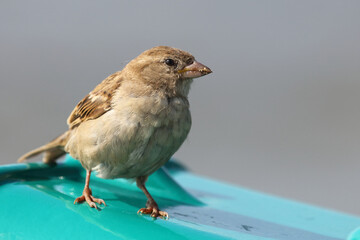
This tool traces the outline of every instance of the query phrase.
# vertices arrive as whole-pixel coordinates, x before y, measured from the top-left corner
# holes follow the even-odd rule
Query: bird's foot
[[[148,206],[147,208],[143,208],[139,209],[137,213],[141,215],[144,214],[151,214],[149,215],[153,218],[157,218],[158,217],[162,218],[166,220],[169,218],[168,215],[168,213],[164,211],[160,211],[158,207],[156,206]]]
[[[93,208],[98,209],[96,203],[101,204],[99,205],[104,204],[106,207],[105,201],[102,199],[96,198],[92,196],[92,192],[90,188],[85,188],[83,192],[83,195],[75,199],[74,204],[78,203],[82,203],[82,202],[86,201],[91,208]]]

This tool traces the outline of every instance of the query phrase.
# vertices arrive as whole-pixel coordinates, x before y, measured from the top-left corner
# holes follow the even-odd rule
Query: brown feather
[[[64,148],[69,138],[70,133],[71,132],[67,131],[66,132],[56,138],[48,143],[25,154],[18,159],[18,162],[22,162],[29,158],[33,157],[42,153],[45,153],[43,159],[44,162],[49,164],[54,163],[57,158],[65,154]]]
[[[76,127],[83,122],[88,120],[95,119],[99,117],[111,109],[111,102],[114,92],[118,89],[121,84],[122,79],[120,76],[120,72],[116,72],[107,78],[98,85],[96,86],[94,90],[89,93],[85,98],[80,101],[70,115],[67,121],[70,129],[72,129]]]

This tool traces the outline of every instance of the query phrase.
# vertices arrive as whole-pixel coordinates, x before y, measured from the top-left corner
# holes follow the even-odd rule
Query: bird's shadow
[[[81,195],[85,180],[86,172],[77,161],[72,161],[68,165],[69,161],[65,161],[65,163],[61,162],[56,165],[50,165],[35,163],[27,163],[25,169],[9,172],[4,174],[0,174],[0,186],[4,184],[20,184],[25,185],[61,200],[73,202],[76,197],[76,194]],[[101,179],[92,175],[90,185],[93,191],[94,197],[98,197],[103,198],[109,207],[115,204],[125,204],[137,208],[145,207],[146,197],[136,186],[134,182],[123,180],[111,180]],[[178,185],[164,169],[161,169],[150,177],[147,183],[147,188],[154,198],[163,209],[180,205],[201,205],[203,204]],[[172,163],[170,167],[172,172],[185,169],[183,167],[179,168],[180,165]],[[171,166],[176,166],[175,171]],[[101,212],[101,206],[99,209]]]

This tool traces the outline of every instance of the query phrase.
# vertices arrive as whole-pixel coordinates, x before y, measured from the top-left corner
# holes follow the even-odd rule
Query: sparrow
[[[146,207],[140,209],[137,213],[148,214],[154,218],[159,217],[168,218],[168,214],[164,211],[159,210],[158,205],[145,187],[145,183],[148,177],[166,163],[179,148],[187,137],[191,127],[191,116],[189,108],[188,94],[193,79],[212,73],[211,69],[196,61],[190,53],[174,48],[166,46],[158,46],[145,51],[131,61],[120,71],[109,76],[98,85],[76,105],[67,120],[68,130],[58,137],[48,143],[25,154],[19,158],[17,162],[22,162],[27,159],[43,153],[43,162],[49,164],[55,164],[58,158],[67,153],[79,161],[86,171],[85,185],[81,196],[75,199],[74,204],[85,202],[91,207],[97,209],[97,203],[106,205],[104,200],[94,197],[90,188],[90,176],[92,171],[96,171],[98,177],[108,179],[122,178],[135,180],[138,187],[143,191],[147,198]]]

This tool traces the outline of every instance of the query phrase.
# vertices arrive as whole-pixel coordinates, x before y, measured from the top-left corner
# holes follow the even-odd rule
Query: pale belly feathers
[[[116,108],[109,111],[97,119],[96,121],[88,120],[72,131],[71,136],[65,148],[70,155],[79,160],[84,167],[89,170],[92,169],[96,171],[99,177],[106,178],[134,178],[140,176],[148,176],[154,172],[169,160],[172,155],[176,152],[186,138],[191,126],[191,116],[187,99],[183,98],[175,98],[167,99],[156,97],[149,97],[133,98],[129,97],[121,101]]]

